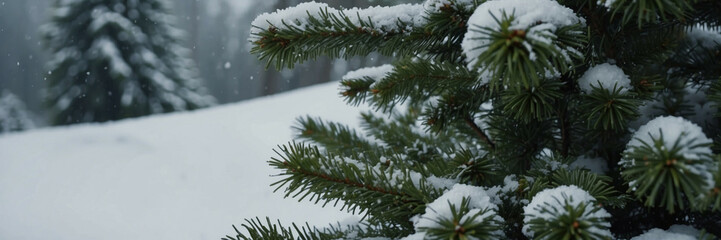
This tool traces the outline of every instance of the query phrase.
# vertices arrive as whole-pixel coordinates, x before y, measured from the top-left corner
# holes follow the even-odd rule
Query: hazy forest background
[[[247,38],[251,27],[249,23],[259,14],[296,5],[304,0],[169,0],[172,15],[176,16],[176,26],[186,31],[184,43],[192,52],[192,57],[198,66],[203,83],[220,104],[238,101],[338,79],[349,70],[365,66],[378,65],[385,60],[374,55],[364,58],[355,58],[347,61],[324,59],[303,64],[292,70],[275,71],[274,69],[265,70],[265,66],[249,53],[249,45]],[[0,0],[0,91],[7,90],[20,98],[31,112],[36,125],[43,126],[48,124],[45,98],[43,92],[46,86],[47,63],[50,58],[50,51],[45,47],[40,34],[40,28],[49,21],[54,0]],[[335,7],[366,7],[372,5],[391,5],[402,1],[356,0],[327,0],[328,4]]]

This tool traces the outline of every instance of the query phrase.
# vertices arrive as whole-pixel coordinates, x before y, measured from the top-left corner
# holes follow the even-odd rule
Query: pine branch
[[[492,15],[500,29],[472,25],[469,31],[477,32],[480,37],[470,39],[488,43],[478,47],[486,49],[477,58],[473,67],[477,69],[487,78],[494,89],[504,86],[529,88],[534,85],[538,85],[543,78],[538,76],[566,73],[584,57],[579,50],[583,48],[587,41],[584,28],[580,25],[563,26],[553,31],[545,30],[536,30],[533,25],[525,29],[512,29],[515,17],[504,12],[500,18]]]
[[[363,137],[358,135],[355,131],[344,125],[332,122],[324,122],[320,119],[314,119],[310,117],[296,119],[298,124],[294,129],[298,132],[297,138],[309,140],[318,144],[324,147],[326,151],[346,157],[358,157],[358,154],[365,154],[370,162],[366,162],[367,164],[374,165],[378,163],[380,158],[385,152],[380,146],[371,143]]]
[[[439,219],[430,219],[437,224],[432,227],[419,227],[418,232],[424,232],[426,238],[437,239],[503,239],[499,234],[501,226],[501,222],[494,218],[496,214],[489,214],[492,210],[488,208],[484,209],[473,209],[469,206],[471,199],[464,197],[458,206],[449,202],[450,216],[439,216]]]
[[[371,166],[360,164],[360,162],[332,155],[324,155],[316,148],[297,143],[293,143],[288,146],[282,146],[279,153],[280,159],[274,158],[269,162],[271,166],[284,171],[279,176],[285,177],[270,186],[276,186],[276,191],[286,185],[285,196],[299,197],[299,202],[309,196],[311,201],[338,204],[338,199],[343,201],[342,209],[352,212],[364,212],[369,219],[395,222],[401,226],[410,227],[407,219],[413,215],[422,212],[426,203],[431,201],[441,194],[444,185],[438,185],[445,181],[432,176],[425,176],[406,170],[391,167]]]
[[[466,149],[462,149],[460,152],[456,153],[454,158],[451,161],[451,165],[455,167],[450,175],[454,178],[459,179],[460,184],[461,183],[471,184],[477,186],[491,186],[497,176],[501,176],[498,165],[494,163],[494,159],[491,159],[492,155],[485,153],[481,155],[470,150]]]
[[[620,193],[615,190],[611,184],[612,178],[607,176],[599,175],[583,170],[575,169],[577,170],[570,170],[560,169],[551,175],[551,185],[553,186],[574,185],[588,192],[592,196],[597,199],[599,203],[614,206],[622,206],[625,202],[623,198],[616,197]]]
[[[448,62],[461,63],[464,58],[460,45],[463,39],[467,29],[467,21],[481,1],[463,1],[451,0],[446,2],[436,11],[429,11],[428,23],[425,27],[425,31],[435,35],[449,36],[443,41],[437,42],[427,50],[431,56],[436,56],[437,60]]]
[[[404,59],[393,64],[393,70],[387,74],[384,78],[376,82],[371,82],[372,79],[347,79],[341,83],[348,88],[341,93],[345,97],[347,102],[357,104],[363,102],[369,102],[377,109],[387,112],[391,111],[396,105],[409,101],[413,104],[421,103],[427,100],[433,96],[438,96],[443,94],[476,85],[477,73],[472,72],[465,68],[460,68],[456,65],[448,62],[434,62],[422,59]]]
[[[533,84],[529,87],[522,87],[506,90],[501,93],[502,106],[504,113],[517,120],[524,122],[529,122],[533,120],[545,120],[553,116],[556,111],[553,104],[564,97],[560,89],[563,83],[555,79],[543,80]]]
[[[487,85],[475,85],[471,87],[458,89],[456,91],[447,93],[441,96],[437,103],[431,103],[425,108],[423,113],[424,121],[431,131],[436,132],[441,131],[459,122],[465,124],[466,119],[471,118],[482,110],[478,107],[492,99],[492,94]]]
[[[552,148],[554,144],[553,141],[553,122],[549,120],[545,121],[531,121],[527,123],[511,119],[504,118],[497,113],[489,115],[488,129],[489,135],[493,137],[497,149],[492,153],[500,159],[504,160],[502,163],[510,173],[524,173],[531,168],[531,163],[535,160],[538,153],[545,148]]]
[[[699,25],[713,29],[717,30],[721,29],[721,2],[713,0],[701,0],[692,7],[695,11],[691,14],[692,18],[691,17],[692,21],[689,21],[689,25]]]
[[[694,82],[698,83],[702,83],[721,78],[721,69],[715,66],[721,65],[721,42],[708,46],[700,41],[694,41],[695,39],[687,38],[680,45],[674,56],[663,64],[669,68],[679,69],[673,72],[672,77],[677,78],[689,79]],[[698,31],[702,30],[694,29]]]
[[[616,35],[614,40],[611,44],[618,46],[624,46],[624,49],[633,49],[633,51],[618,51],[615,57],[618,63],[624,70],[638,68],[638,65],[642,65],[657,64],[665,61],[672,57],[680,43],[685,38],[685,28],[677,24],[657,23],[659,24],[647,24],[641,29],[627,26],[621,29]]]
[[[495,149],[495,145],[491,140],[480,127],[478,127],[472,119],[466,118],[465,121],[468,126],[472,128],[474,132],[478,134],[478,135],[490,148],[491,149]]]
[[[332,228],[323,230],[313,227],[312,227],[307,223],[299,228],[294,222],[291,227],[284,227],[278,220],[277,224],[271,222],[269,218],[266,217],[266,222],[264,223],[257,217],[254,219],[245,219],[246,222],[241,225],[248,233],[242,233],[237,227],[233,226],[236,233],[235,237],[227,235],[221,240],[234,240],[275,239],[281,240],[290,239],[317,240],[324,240],[337,239],[343,236],[343,233],[337,229]]]
[[[372,15],[365,19],[361,15],[360,10],[341,10],[325,7],[316,16],[308,12],[306,17],[299,19],[286,19],[280,24],[267,23],[268,27],[264,28],[257,26],[251,36],[253,47],[250,53],[259,55],[259,60],[265,60],[269,67],[271,63],[278,69],[284,67],[293,68],[296,63],[300,63],[310,59],[315,59],[320,56],[327,56],[331,58],[349,58],[355,56],[364,56],[372,52],[377,52],[386,56],[413,56],[432,48],[434,43],[441,42],[446,35],[434,34],[423,30],[423,26],[418,25],[419,19],[403,20],[399,19],[394,26],[375,26],[380,23],[374,21]],[[306,23],[300,27],[294,21]],[[363,14],[374,14],[366,9]],[[399,7],[413,7],[407,5]],[[424,16],[415,16],[420,19]]]
[[[584,96],[583,102],[581,108],[588,110],[584,113],[589,129],[597,131],[611,131],[622,132],[627,130],[627,123],[639,116],[638,109],[640,103],[631,93],[621,93],[622,87],[614,86],[614,89],[603,89],[592,84],[593,91],[589,94]]]
[[[659,18],[665,21],[675,18],[681,21],[686,21],[689,17],[689,12],[693,9],[691,4],[697,2],[697,0],[664,0],[660,1],[654,0],[615,0],[609,5],[614,15],[618,14],[622,15],[624,25],[635,19],[635,20],[639,29],[645,23],[652,23],[657,22]],[[607,4],[608,0],[601,0],[602,3]]]

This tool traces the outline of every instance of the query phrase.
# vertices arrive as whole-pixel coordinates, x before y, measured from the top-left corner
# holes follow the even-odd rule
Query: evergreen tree
[[[20,131],[34,128],[35,126],[30,114],[25,105],[18,97],[6,90],[3,90],[0,94],[0,133],[7,132]]]
[[[323,56],[346,58],[377,52],[397,59],[393,64],[350,72],[341,80],[341,94],[350,105],[369,104],[381,113],[363,113],[363,134],[341,124],[309,117],[300,119],[296,127],[300,142],[291,142],[276,149],[278,155],[268,162],[280,171],[279,179],[273,186],[287,195],[325,204],[338,204],[348,211],[365,214],[363,225],[322,228],[294,225],[287,227],[269,220],[249,219],[229,239],[580,239],[715,238],[721,236],[721,140],[718,110],[721,98],[721,0],[427,0],[422,3],[361,9],[335,9],[314,1],[257,17],[250,40],[260,59],[278,68],[292,68],[295,64]]]
[[[215,101],[201,85],[195,65],[189,57],[189,50],[181,46],[179,42],[184,33],[171,25],[173,17],[169,15],[165,0],[59,0],[55,4],[51,22],[43,28],[43,34],[47,44],[54,54],[47,77],[49,85],[47,92],[47,100],[54,115],[53,120],[55,124],[69,124],[81,122],[106,121],[166,112],[195,109],[212,105]]]

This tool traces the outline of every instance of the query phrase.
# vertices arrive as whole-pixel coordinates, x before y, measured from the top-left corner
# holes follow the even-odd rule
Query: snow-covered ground
[[[59,239],[217,239],[233,232],[231,224],[241,225],[243,219],[257,216],[279,218],[286,223],[292,221],[323,225],[354,217],[348,213],[282,197],[282,193],[273,193],[269,184],[278,179],[270,176],[278,172],[267,165],[266,161],[274,155],[273,148],[292,139],[292,127],[295,118],[306,114],[357,126],[359,121],[358,109],[347,105],[338,97],[337,82],[310,87],[283,94],[191,112],[168,114],[101,124],[84,124],[67,127],[45,128],[22,133],[0,135],[0,239]]]

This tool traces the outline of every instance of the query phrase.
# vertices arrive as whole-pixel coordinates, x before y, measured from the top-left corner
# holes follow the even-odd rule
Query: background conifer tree
[[[335,9],[314,1],[257,17],[250,38],[260,59],[277,68],[292,68],[295,64],[323,56],[346,58],[377,52],[396,59],[392,64],[349,72],[343,77],[341,94],[350,105],[369,104],[380,112],[363,114],[362,133],[341,124],[310,117],[300,118],[296,127],[298,141],[279,146],[269,164],[281,171],[273,187],[289,196],[325,204],[340,205],[345,210],[366,215],[360,226],[333,226],[326,228],[282,224],[271,220],[247,219],[230,239],[359,239],[368,237],[386,239],[639,239],[715,238],[721,235],[721,190],[719,115],[721,88],[721,2],[710,0],[425,0],[421,3],[361,9]]]
[[[0,133],[9,132],[20,131],[34,128],[35,124],[31,115],[22,101],[16,96],[7,90],[3,90],[0,94]]]
[[[190,51],[181,46],[179,42],[183,35],[182,31],[172,26],[173,18],[168,12],[165,0],[62,0],[55,3],[51,23],[43,27],[43,34],[47,45],[54,54],[47,77],[48,82],[47,99],[49,106],[53,112],[53,123],[58,124],[68,124],[82,122],[105,121],[165,112],[194,109],[212,105],[215,101],[201,85],[195,65],[188,56]]]

